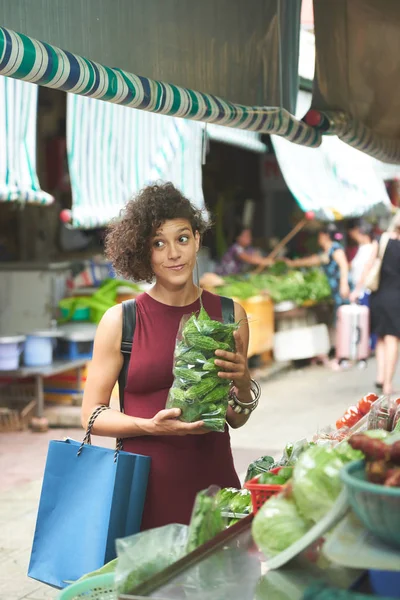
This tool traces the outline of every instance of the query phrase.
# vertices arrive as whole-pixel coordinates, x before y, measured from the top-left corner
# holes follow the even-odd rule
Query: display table
[[[81,379],[81,371],[88,361],[87,357],[74,360],[64,360],[54,361],[51,365],[39,367],[22,367],[18,369],[9,371],[0,371],[0,378],[9,378],[18,380],[32,378],[35,383],[36,416],[40,419],[43,418],[44,412],[44,378],[48,377],[71,370],[77,370],[77,379]]]
[[[306,552],[281,569],[267,572],[264,565],[266,561],[254,544],[251,534],[252,514],[239,523],[226,530],[204,545],[127,594],[120,595],[118,600],[139,600],[146,598],[198,600],[202,599],[213,600],[267,600],[272,597],[281,600],[301,600],[307,588],[318,582],[343,589],[351,589],[359,580],[364,571],[354,569],[340,568],[335,565],[315,564],[312,554]]]

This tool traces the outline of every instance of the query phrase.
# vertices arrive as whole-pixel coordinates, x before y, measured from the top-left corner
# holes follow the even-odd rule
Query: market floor
[[[262,383],[263,396],[257,411],[243,428],[232,432],[232,445],[237,470],[243,476],[249,462],[265,453],[280,456],[286,443],[306,437],[310,438],[319,429],[335,421],[349,405],[356,403],[360,397],[372,390],[376,365],[372,359],[366,370],[351,369],[344,372],[332,372],[320,367],[286,371]],[[81,437],[81,430],[56,429],[44,434],[36,434],[29,432],[0,435],[0,600],[41,600],[57,597],[57,591],[29,579],[26,574],[47,447],[49,439],[61,439],[68,436],[76,439]],[[101,438],[101,444],[111,446],[113,441]],[[400,390],[400,375],[396,380],[396,389]],[[99,438],[92,440],[98,444]]]

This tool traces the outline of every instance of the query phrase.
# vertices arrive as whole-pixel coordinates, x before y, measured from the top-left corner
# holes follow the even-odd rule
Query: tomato
[[[395,401],[396,404],[400,406],[400,398],[397,398]]]
[[[343,424],[343,425],[348,427],[350,428],[356,424],[360,419],[362,416],[361,412],[360,412],[356,406],[351,406],[345,413],[342,418]]]
[[[358,403],[358,409],[362,414],[363,415],[367,414],[370,410],[372,405],[378,398],[377,394],[371,393],[363,397]]]
[[[347,423],[345,423],[344,418],[345,417],[342,417],[336,421],[336,427],[338,430],[342,428],[347,426]]]

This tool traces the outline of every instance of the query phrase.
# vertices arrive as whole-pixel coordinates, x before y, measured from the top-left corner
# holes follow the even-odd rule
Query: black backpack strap
[[[132,346],[136,323],[136,299],[130,299],[132,300],[122,301],[122,308],[123,317],[122,328],[121,351],[123,358],[123,364],[118,379],[120,406],[121,412],[124,412],[124,391],[126,383],[130,359],[132,350]]]
[[[222,318],[224,323],[235,323],[234,301],[230,298],[222,296],[221,295],[221,300]]]

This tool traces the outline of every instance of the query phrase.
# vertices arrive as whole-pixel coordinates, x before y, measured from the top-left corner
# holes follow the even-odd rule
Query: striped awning
[[[53,203],[53,197],[41,190],[36,171],[36,130],[38,86],[6,77],[0,76],[0,138],[1,142],[0,163],[0,201],[26,203],[49,204]]]
[[[86,229],[103,226],[119,215],[127,200],[145,185],[155,181],[172,181],[198,208],[204,208],[202,185],[202,127],[200,123],[142,111],[75,95],[67,94],[67,138],[68,158],[73,200],[72,210],[73,226]]]
[[[255,132],[254,132],[227,127],[209,123],[211,124],[204,124],[206,134],[211,141],[215,141],[231,145],[255,152],[260,153],[266,152],[267,148],[265,144],[261,140],[261,135]]]

